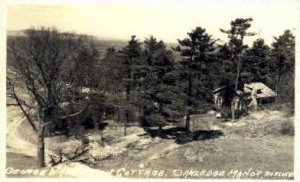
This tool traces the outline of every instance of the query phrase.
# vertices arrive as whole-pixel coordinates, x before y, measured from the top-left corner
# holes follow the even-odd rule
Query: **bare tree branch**
[[[22,101],[19,97],[19,102],[24,106],[30,109],[33,109],[34,107],[28,104],[23,100]],[[7,95],[7,97],[14,99],[15,99],[15,95],[10,93],[5,94]],[[10,106],[18,106],[18,103],[8,103],[5,105]]]
[[[60,119],[62,119],[71,118],[76,116],[82,113],[88,109],[89,105],[88,106],[81,110],[77,112],[63,116],[60,117]]]
[[[21,101],[17,95],[15,91],[15,89],[13,83],[8,79],[10,78],[7,78],[7,82],[11,88],[12,92],[10,95],[16,100],[17,104],[20,108],[25,116],[27,120],[35,132],[37,132],[37,129],[32,119],[29,115],[29,113],[27,113],[21,102]]]
[[[81,157],[89,151],[89,148],[80,146],[78,146],[75,150],[67,154],[62,152],[62,150],[59,150],[58,155],[58,156],[53,155],[49,155],[50,159],[50,164],[53,166],[57,165],[64,162],[82,162],[87,164],[91,164],[88,160],[90,159],[87,157],[82,159]]]

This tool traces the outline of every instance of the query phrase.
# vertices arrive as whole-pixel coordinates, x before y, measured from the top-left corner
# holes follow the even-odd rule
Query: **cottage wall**
[[[216,115],[210,114],[200,114],[198,115],[191,115],[190,120],[190,126],[189,131],[193,132],[198,131],[204,130],[205,131],[213,130],[214,126],[218,121],[215,116]]]

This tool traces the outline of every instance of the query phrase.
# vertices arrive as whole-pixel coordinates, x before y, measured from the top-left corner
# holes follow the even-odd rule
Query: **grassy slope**
[[[280,137],[282,138],[277,138],[251,139],[238,138],[236,139],[215,139],[209,143],[195,142],[182,147],[157,161],[152,161],[152,166],[159,166],[163,168],[180,169],[208,169],[222,171],[220,170],[230,171],[231,169],[246,170],[252,168],[263,171],[293,171],[293,139],[290,137]],[[201,148],[207,148],[210,144],[214,148],[207,155],[203,157],[203,162],[196,159],[192,160],[188,160],[183,155],[186,151],[189,148],[195,151],[194,155],[199,155],[208,150],[201,150]],[[172,161],[171,165],[166,161]]]
[[[232,169],[245,170],[252,168],[256,170],[267,171],[280,171],[284,172],[289,171],[293,171],[293,137],[287,136],[282,137],[265,137],[261,139],[246,139],[241,137],[237,138],[227,138],[223,137],[207,141],[196,141],[186,144],[181,145],[178,147],[165,152],[159,157],[147,162],[146,161],[159,151],[173,145],[173,142],[169,141],[162,141],[158,144],[144,150],[141,156],[139,151],[129,156],[121,156],[113,159],[100,162],[99,168],[109,171],[112,169],[118,169],[124,167],[128,169],[138,169],[139,164],[143,164],[145,169],[155,169],[166,170],[167,175],[164,177],[174,177],[173,170],[179,169],[182,170],[190,169],[199,170],[224,170],[228,172]],[[142,176],[131,176],[134,177],[144,177]],[[187,178],[194,178],[190,176]]]
[[[288,116],[282,112],[267,110],[252,113],[248,116],[241,119],[236,125],[230,126],[220,126],[224,132],[224,136],[217,138],[208,140],[194,141],[187,143],[178,145],[172,140],[162,140],[148,144],[147,148],[134,150],[130,149],[130,152],[118,157],[102,161],[98,163],[98,168],[103,170],[119,169],[123,167],[127,169],[139,169],[138,165],[143,164],[145,169],[159,169],[167,171],[166,177],[174,177],[173,170],[179,169],[184,171],[185,169],[204,170],[224,170],[228,172],[235,170],[245,171],[249,169],[258,170],[264,172],[268,171],[293,172],[294,140],[293,135],[282,135],[280,132],[281,124],[285,122],[293,122],[293,118]],[[133,177],[144,177],[142,176],[134,175]],[[189,178],[196,178],[198,177],[186,176]],[[272,177],[263,177],[265,178],[272,179]],[[233,176],[227,176],[229,179]],[[250,178],[249,176],[243,178]],[[184,176],[179,177],[184,178]]]
[[[262,124],[276,126],[280,126],[280,121],[291,120],[291,118],[287,118],[282,112],[274,111],[259,111],[248,116],[240,120],[236,126],[227,126],[223,128],[225,135],[214,139],[194,141],[183,144],[176,144],[173,139],[160,139],[158,138],[152,139],[145,135],[140,135],[144,131],[138,127],[129,128],[129,134],[126,138],[122,136],[122,127],[105,132],[105,137],[109,140],[103,148],[99,148],[100,151],[106,150],[113,152],[124,151],[119,155],[107,158],[97,162],[95,168],[109,172],[113,169],[119,169],[124,167],[127,169],[142,169],[138,166],[142,165],[144,169],[156,169],[165,170],[166,174],[164,177],[170,177],[185,178],[185,176],[174,176],[173,170],[179,169],[184,171],[189,169],[198,170],[225,170],[226,172],[237,169],[241,171],[250,169],[264,171],[274,171],[289,172],[293,171],[293,151],[294,137],[291,135],[283,135],[276,133],[278,131],[273,129],[271,134],[268,129],[259,132],[267,134],[261,137],[254,135],[250,138],[244,136],[243,132],[258,132],[257,129],[253,131],[253,125]],[[30,168],[34,167],[35,163],[34,157],[30,157],[12,152],[12,150],[8,150],[7,157],[7,167]],[[54,137],[52,147],[59,146],[66,148],[64,143],[59,144]],[[143,178],[143,175],[133,175],[129,177],[138,177]],[[197,177],[187,176],[187,178],[204,178],[202,177]],[[115,147],[118,151],[110,151]],[[226,176],[225,177],[230,178],[233,176]]]
[[[17,169],[27,169],[31,168],[35,169],[37,167],[36,164],[35,157],[28,156],[23,154],[10,152],[7,152],[7,159],[10,159],[6,161],[6,165],[7,167],[11,167]]]

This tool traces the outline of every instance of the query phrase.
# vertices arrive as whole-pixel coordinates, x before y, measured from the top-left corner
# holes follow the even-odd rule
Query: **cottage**
[[[246,99],[246,100],[250,100],[251,98],[251,93],[254,91],[252,90],[256,90],[256,94],[258,102],[260,103],[264,103],[273,101],[274,99],[277,95],[275,92],[263,83],[261,82],[253,82],[255,83],[245,84],[244,85],[244,93],[247,94]]]
[[[231,107],[232,110],[237,110],[242,111],[246,110],[246,104],[244,94],[242,91],[238,90],[232,100]]]
[[[225,90],[227,86],[223,86],[221,87],[220,87],[214,90],[213,91],[214,102],[217,107],[222,107],[223,104],[225,100],[225,94],[226,90]]]
[[[234,86],[222,86],[212,91],[214,92],[213,93],[215,106],[217,113],[216,117],[229,117],[231,112],[234,111],[235,113],[234,119],[235,118],[239,116],[246,111],[246,104],[243,92],[239,90],[235,91]]]

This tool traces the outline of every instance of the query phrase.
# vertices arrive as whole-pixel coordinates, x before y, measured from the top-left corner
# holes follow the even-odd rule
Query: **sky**
[[[138,3],[131,1],[125,3],[116,1],[93,4],[89,3],[79,4],[70,3],[62,5],[45,4],[41,3],[33,5],[34,4],[11,4],[6,7],[6,16],[7,30],[20,30],[32,27],[39,27],[43,26],[50,27],[54,27],[61,31],[68,31],[76,33],[90,34],[105,39],[116,39],[129,40],[131,35],[135,35],[142,40],[146,37],[152,35],[166,42],[173,43],[177,42],[177,39],[182,39],[186,37],[187,33],[199,26],[204,28],[216,39],[221,39],[221,43],[227,40],[226,35],[220,32],[220,28],[229,29],[231,21],[237,18],[253,18],[252,27],[248,30],[258,33],[255,37],[247,37],[245,40],[247,44],[251,44],[256,38],[263,38],[267,44],[271,44],[273,37],[281,35],[286,29],[290,29],[294,33],[297,26],[297,20],[299,16],[297,12],[298,8],[296,1],[271,1],[266,0],[256,1],[228,1],[207,1],[198,1],[161,1],[164,3]]]

